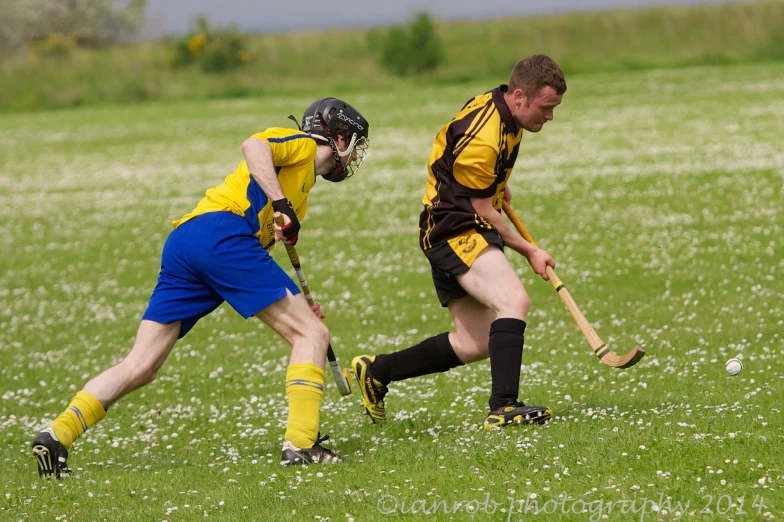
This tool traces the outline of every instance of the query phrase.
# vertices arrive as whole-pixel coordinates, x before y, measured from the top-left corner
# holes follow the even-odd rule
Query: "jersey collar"
[[[514,134],[516,134],[518,130],[517,124],[513,118],[508,106],[504,98],[504,94],[508,92],[508,85],[503,84],[492,91],[492,99],[498,110],[507,132]]]

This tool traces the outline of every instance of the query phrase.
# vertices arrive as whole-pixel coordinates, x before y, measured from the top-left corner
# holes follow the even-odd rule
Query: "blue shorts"
[[[288,290],[294,295],[301,291],[261,245],[245,218],[229,212],[211,212],[196,217],[182,224],[171,232],[163,248],[159,278],[143,318],[165,324],[182,321],[180,338],[186,335],[199,319],[212,312],[225,300],[243,317],[247,318],[286,296]]]

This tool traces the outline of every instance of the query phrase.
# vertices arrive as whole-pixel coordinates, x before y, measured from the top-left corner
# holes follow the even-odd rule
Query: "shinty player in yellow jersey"
[[[329,437],[318,437],[319,414],[323,396],[325,359],[330,336],[319,305],[309,306],[297,286],[267,252],[279,240],[296,244],[301,220],[305,216],[307,197],[318,176],[337,183],[353,175],[362,163],[368,146],[368,121],[350,105],[333,97],[316,100],[304,113],[301,130],[270,128],[247,139],[242,145],[245,159],[223,183],[209,190],[193,211],[176,221],[163,249],[159,278],[129,354],[119,363],[90,380],[52,424],[39,432],[31,447],[41,476],[48,478],[70,472],[66,458],[73,442],[106,414],[106,410],[125,395],[152,382],[178,339],[186,335],[196,322],[226,301],[245,318],[258,317],[293,345],[285,379],[289,410],[282,454],[282,464],[343,461],[340,456],[320,444]],[[283,228],[273,225],[274,217],[283,215]]]
[[[472,98],[450,122],[443,126],[435,141],[428,164],[429,176],[419,226],[420,245],[431,266],[433,281],[441,304],[449,309],[454,322],[455,331],[439,334],[405,350],[383,355],[365,354],[352,359],[352,367],[363,395],[363,404],[374,423],[386,420],[384,399],[389,383],[423,375],[446,371],[458,366],[490,358],[492,382],[489,410],[483,423],[486,429],[517,423],[540,424],[550,419],[553,413],[547,406],[528,406],[518,400],[520,374],[529,297],[502,249],[507,246],[525,257],[537,274],[547,280],[546,265],[556,266],[549,254],[525,241],[500,215],[503,200],[512,199],[507,183],[517,156],[523,131],[539,132],[561,102],[566,86],[562,71],[552,59],[543,55],[532,55],[520,61],[513,69],[508,84]]]

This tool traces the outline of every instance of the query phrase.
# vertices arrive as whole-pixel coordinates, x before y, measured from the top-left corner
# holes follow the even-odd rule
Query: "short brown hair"
[[[517,89],[523,89],[528,96],[535,96],[544,86],[550,86],[555,90],[558,95],[564,94],[567,88],[563,72],[553,59],[547,56],[541,54],[537,54],[526,57],[517,64],[512,71],[509,82],[509,92],[513,91]]]

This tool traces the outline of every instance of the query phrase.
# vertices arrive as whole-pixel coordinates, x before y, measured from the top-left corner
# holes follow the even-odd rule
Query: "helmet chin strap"
[[[353,151],[355,147],[357,140],[357,135],[358,134],[354,133],[350,142],[347,147],[347,149],[343,152],[338,151],[339,156],[342,157],[346,157],[350,155]]]
[[[336,165],[336,169],[334,173],[326,174],[322,176],[325,180],[333,182],[338,182],[344,180],[347,176],[346,168],[341,161],[341,154],[337,147],[336,141],[332,135],[328,126],[320,111],[317,115],[324,131],[327,135],[329,144],[331,148]],[[352,145],[355,140],[356,135],[352,140]]]
[[[338,182],[343,180],[347,177],[347,173],[346,169],[341,160],[341,156],[334,139],[330,139],[329,143],[331,147],[336,166],[336,170],[332,173],[323,175],[322,177],[327,180],[333,182]]]

